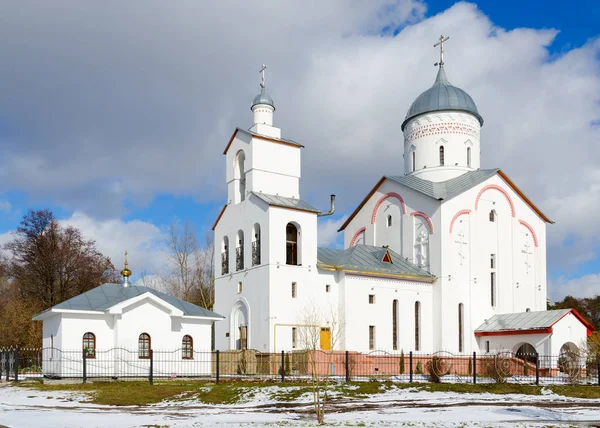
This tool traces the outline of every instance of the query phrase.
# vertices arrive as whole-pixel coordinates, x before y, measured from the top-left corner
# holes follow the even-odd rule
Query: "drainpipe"
[[[330,207],[331,206],[330,210],[326,212],[320,212],[317,214],[318,216],[319,217],[332,215],[335,211],[335,200],[336,196],[335,194],[331,194],[330,197],[331,203]]]

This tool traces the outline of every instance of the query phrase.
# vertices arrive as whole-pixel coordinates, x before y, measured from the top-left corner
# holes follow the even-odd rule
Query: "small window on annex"
[[[292,348],[296,348],[297,346],[297,329],[296,327],[292,327]]]
[[[150,359],[151,341],[150,335],[146,333],[142,333],[139,337],[138,342],[138,357],[141,359]]]
[[[193,359],[193,340],[191,336],[189,335],[185,335],[182,340],[182,359]]]
[[[292,298],[296,298],[297,294],[297,284],[296,282],[292,282],[292,286],[291,291]]]
[[[416,153],[414,150],[412,153],[412,172],[414,172],[416,168]]]
[[[326,286],[326,293],[329,293],[330,291],[330,286],[328,283]]]
[[[371,294],[369,296],[369,304],[374,304],[375,302],[375,295]]]
[[[96,350],[96,338],[94,334],[90,332],[88,332],[83,335],[83,349],[85,353],[86,358],[95,358]]]
[[[375,348],[375,326],[369,326],[369,350],[374,350]]]

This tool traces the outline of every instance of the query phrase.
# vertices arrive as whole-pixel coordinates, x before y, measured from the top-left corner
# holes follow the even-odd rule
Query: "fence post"
[[[6,377],[6,381],[9,381],[10,371],[10,364],[11,350],[9,349],[8,348],[5,352],[5,365]]]
[[[536,360],[535,358],[536,364],[536,369],[535,373],[536,379],[536,385],[539,385],[539,357],[540,356],[536,355]]]
[[[153,385],[153,350],[151,349],[149,350],[150,358],[150,362],[149,377],[149,381],[150,385]]]
[[[17,346],[14,351],[14,381],[17,382],[18,382],[18,378],[19,360],[19,349]]]
[[[409,380],[411,384],[413,381],[413,353],[411,350],[409,353],[409,371],[410,375]]]
[[[281,381],[284,382],[285,380],[285,371],[284,362],[285,352],[283,349],[281,352]]]
[[[1,380],[4,368],[4,365],[2,364],[4,352],[1,348],[0,350],[0,380]]]
[[[598,384],[600,387],[600,355],[598,355],[597,358],[597,370]]]
[[[477,368],[476,359],[476,353],[474,350],[473,355],[473,368],[472,366],[473,374],[472,372],[473,378],[473,384],[475,385],[477,382],[477,377],[476,379],[477,373],[477,371],[476,366]]]
[[[85,347],[82,351],[83,371],[83,375],[82,383],[84,383],[85,384],[87,380],[87,353]]]
[[[216,350],[216,384],[219,384],[220,370],[220,351],[218,350]]]
[[[346,382],[350,382],[349,362],[349,352],[350,351],[346,350],[345,355],[345,366],[346,378]]]

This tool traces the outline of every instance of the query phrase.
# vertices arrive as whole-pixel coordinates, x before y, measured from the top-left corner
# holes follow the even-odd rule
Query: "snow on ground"
[[[149,406],[115,407],[86,403],[87,396],[80,393],[58,391],[46,392],[0,383],[0,425],[11,427],[132,427],[155,426],[182,427],[275,426],[316,426],[311,410],[311,395],[306,394],[291,402],[278,402],[273,395],[293,391],[294,387],[282,387],[248,388],[248,394],[236,405],[207,405],[194,400],[165,402]],[[558,396],[550,391],[540,396],[513,394],[502,395],[490,394],[465,394],[421,391],[413,389],[393,389],[362,399],[342,399],[332,405],[325,419],[331,425],[370,426],[400,426],[404,424],[414,426],[567,426],[600,424],[600,400],[580,399]]]

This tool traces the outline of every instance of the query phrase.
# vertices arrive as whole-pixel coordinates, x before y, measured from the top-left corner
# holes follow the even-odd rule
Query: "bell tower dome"
[[[483,121],[475,103],[468,93],[450,83],[445,72],[443,58],[443,43],[450,38],[440,35],[440,41],[433,46],[440,46],[440,61],[435,64],[439,69],[433,86],[418,96],[409,109],[401,127],[404,137],[404,161],[405,173],[434,182],[444,181],[480,168],[480,131]]]
[[[251,131],[264,135],[277,138],[281,138],[281,131],[273,126],[273,116],[275,109],[274,101],[265,90],[265,78],[264,73],[267,66],[263,64],[259,72],[261,75],[260,92],[254,99],[251,106],[251,110],[253,113],[253,125]]]

